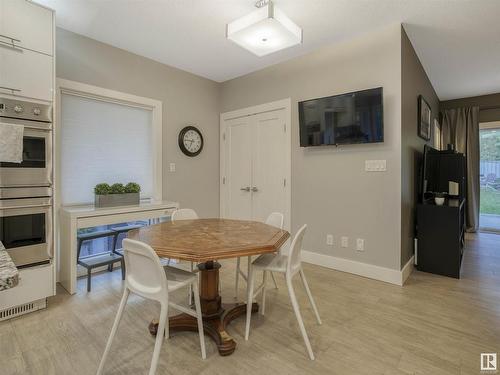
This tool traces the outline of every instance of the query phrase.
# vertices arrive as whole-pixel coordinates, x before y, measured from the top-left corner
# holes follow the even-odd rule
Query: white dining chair
[[[302,246],[302,242],[307,226],[303,225],[298,231],[293,240],[290,247],[290,251],[288,256],[280,254],[265,254],[261,255],[255,260],[251,264],[248,282],[247,307],[246,321],[245,340],[248,340],[250,329],[252,301],[259,292],[262,294],[262,301],[260,307],[260,314],[265,315],[266,282],[267,272],[276,272],[284,274],[288,291],[294,312],[309,355],[310,359],[314,361],[314,356],[306,330],[304,325],[295,293],[293,288],[292,279],[296,274],[300,274],[301,279],[316,317],[318,324],[322,325],[319,313],[310,290],[302,268],[300,255]],[[254,285],[255,273],[260,270],[263,271],[263,283],[254,291]]]
[[[244,274],[240,267],[241,256],[237,258],[236,270],[235,279],[235,299],[238,299],[239,279],[240,275],[244,280],[248,282],[248,276],[251,263],[251,256],[247,256],[247,274]],[[265,224],[273,226],[283,230],[284,221],[284,217],[282,213],[276,212],[272,212],[268,217],[265,222]],[[271,275],[275,288],[278,289],[277,283],[273,273],[271,271]]]
[[[171,216],[171,221],[173,222],[181,220],[194,220],[199,219],[199,218],[197,214],[193,209],[187,208],[181,208],[183,209],[178,209],[173,212]],[[189,288],[189,290],[188,303],[191,305],[193,301],[192,298],[192,288]],[[193,272],[194,270],[194,263],[190,261],[190,271]]]
[[[168,310],[169,306],[175,309],[197,318],[202,358],[206,358],[203,323],[198,288],[198,280],[197,275],[184,270],[168,266],[162,266],[159,258],[153,249],[145,243],[129,239],[123,239],[123,248],[125,263],[127,270],[126,274],[124,291],[110,335],[96,375],[102,374],[104,366],[130,293],[134,293],[144,298],[159,302],[161,307],[159,323],[149,375],[155,374],[158,363],[160,351],[163,340],[169,337]],[[169,293],[189,285],[194,289],[195,312],[191,309],[174,303],[169,300]]]

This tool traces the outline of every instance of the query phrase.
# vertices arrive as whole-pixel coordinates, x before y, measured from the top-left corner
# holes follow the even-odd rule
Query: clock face
[[[184,153],[189,156],[194,156],[198,155],[201,151],[203,147],[203,138],[201,133],[196,127],[192,126],[188,126],[181,130],[179,137],[179,146]]]

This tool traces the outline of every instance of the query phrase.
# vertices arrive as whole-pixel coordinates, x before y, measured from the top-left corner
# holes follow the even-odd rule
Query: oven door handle
[[[47,127],[39,127],[23,123],[17,123],[9,122],[4,120],[3,122],[1,118],[0,119],[0,124],[11,125],[21,125],[25,128],[23,129],[34,130],[40,132],[40,138],[44,137],[46,135],[44,134],[49,134],[52,129],[50,125],[46,125],[50,123],[45,123],[43,124]]]
[[[27,205],[9,206],[0,206],[0,212],[3,210],[21,209],[32,208],[51,207],[51,203],[44,203],[46,204],[42,204],[34,205],[33,204]]]

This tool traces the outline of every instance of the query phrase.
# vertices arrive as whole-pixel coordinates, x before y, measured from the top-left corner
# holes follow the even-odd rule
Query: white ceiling
[[[254,10],[254,0],[36,0],[57,10],[57,23],[60,27],[219,82],[240,76],[309,52],[322,46],[335,43],[395,22],[402,22],[441,100],[500,92],[500,0],[274,0],[275,4],[304,30],[304,44],[263,57],[257,57],[225,39],[225,24]]]

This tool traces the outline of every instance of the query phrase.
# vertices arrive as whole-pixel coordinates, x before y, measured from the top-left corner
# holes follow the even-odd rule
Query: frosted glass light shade
[[[275,7],[270,0],[266,5],[256,10],[251,13],[232,22],[227,25],[227,38],[258,56],[262,56],[302,43],[302,29],[287,17],[280,9]]]

